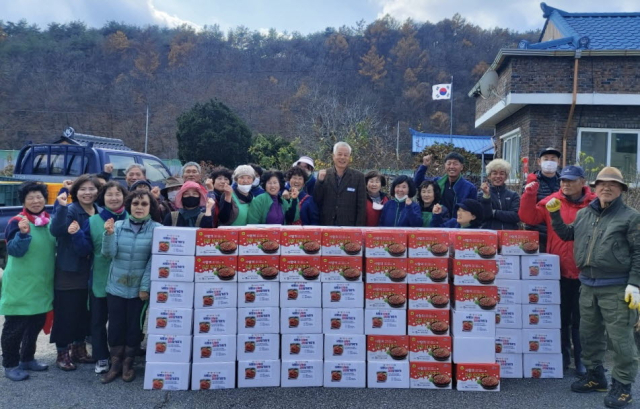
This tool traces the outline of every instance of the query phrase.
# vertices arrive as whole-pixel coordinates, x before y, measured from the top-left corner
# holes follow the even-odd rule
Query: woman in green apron
[[[250,165],[240,165],[235,170],[233,174],[233,179],[235,183],[233,188],[232,199],[233,206],[229,224],[235,226],[245,226],[247,223],[247,218],[250,204],[254,198],[254,196],[251,192],[255,178],[255,171]]]

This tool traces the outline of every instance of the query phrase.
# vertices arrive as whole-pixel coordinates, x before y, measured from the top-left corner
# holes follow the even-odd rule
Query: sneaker
[[[605,406],[611,408],[623,408],[630,405],[633,401],[631,395],[631,384],[626,385],[619,382],[614,378],[612,378],[612,387],[609,393],[605,398],[604,401]]]
[[[36,359],[26,362],[20,362],[19,364],[19,368],[23,370],[38,371],[45,371],[48,369],[48,365],[46,364],[39,363]]]
[[[608,384],[606,378],[604,374],[604,369],[602,365],[600,365],[595,368],[587,370],[587,373],[578,380],[572,383],[571,390],[578,393],[599,392],[606,392]]]
[[[105,373],[109,371],[109,364],[108,360],[98,360],[95,365],[95,373],[97,374],[101,374]]]
[[[10,368],[5,368],[5,377],[13,381],[21,381],[25,380],[29,378],[29,374],[25,371],[24,370],[19,368],[20,367],[14,367]]]

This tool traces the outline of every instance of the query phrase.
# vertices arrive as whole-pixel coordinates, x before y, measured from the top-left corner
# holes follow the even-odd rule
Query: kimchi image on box
[[[367,283],[364,285],[365,291],[365,308],[388,308],[407,309],[407,299],[408,293],[406,284],[396,283]]]
[[[523,372],[524,378],[563,378],[563,367],[562,354],[525,354],[523,356]]]
[[[146,362],[189,362],[191,355],[191,335],[155,335],[149,334],[147,338]]]
[[[409,336],[409,362],[451,362],[452,344],[452,338],[448,336]]]
[[[196,230],[196,256],[205,256],[238,255],[238,249],[239,245],[238,238],[239,231],[234,229],[224,229],[202,228]]]
[[[323,343],[324,338],[323,334],[283,334],[281,338],[281,354],[282,360],[323,360],[323,356],[324,352]]]
[[[407,335],[407,311],[403,309],[365,309],[364,330],[365,335]]]
[[[243,333],[280,333],[280,309],[276,307],[254,307],[252,308],[238,308],[237,314],[238,334]]]
[[[463,391],[480,391],[491,392],[500,390],[500,365],[496,363],[456,363],[454,366],[454,371],[456,383],[456,390]]]
[[[322,306],[325,308],[363,308],[364,292],[364,283],[352,283],[330,282],[328,283],[322,283]]]
[[[193,332],[194,335],[208,335],[212,334],[221,335],[234,335],[237,331],[237,308],[216,308],[214,309],[197,309],[194,311]]]
[[[454,259],[452,263],[452,267],[453,285],[490,285],[494,284],[498,271],[496,260],[476,260]]]
[[[302,307],[297,308],[281,308],[280,315],[281,322],[280,327],[280,334],[286,334],[301,333],[312,334],[316,333],[321,335],[322,331],[322,308]]]
[[[495,316],[496,328],[509,329],[520,329],[523,327],[522,304],[500,304],[496,306],[495,312]]]
[[[367,338],[367,361],[382,361],[386,360],[401,361],[408,361],[409,351],[409,337],[405,335],[369,335]]]
[[[409,258],[431,258],[436,257],[447,258],[449,255],[449,249],[450,243],[448,231],[428,228],[412,229],[407,231],[408,255]]]
[[[237,307],[238,297],[238,283],[210,282],[205,283],[195,283],[195,288],[193,300],[193,305],[195,309],[210,308],[233,308]]]
[[[365,244],[365,257],[370,258],[407,258],[407,231],[398,229],[372,228],[364,230]]]
[[[261,282],[242,282],[238,283],[237,302],[237,307],[278,307],[280,299],[280,282],[269,282],[263,281]]]
[[[540,254],[533,256],[520,256],[521,270],[521,279],[526,280],[560,280],[560,265],[559,256],[552,254]]]
[[[458,310],[494,311],[498,302],[498,293],[497,286],[494,285],[490,286],[453,286],[454,299],[454,303],[453,307]]]
[[[561,328],[560,305],[522,305],[522,312],[523,324],[522,328],[527,329],[534,329],[538,328],[553,329]]]
[[[363,257],[322,256],[321,273],[321,282],[363,282]]]
[[[188,256],[164,255],[153,254],[151,260],[151,281],[194,282],[194,256]]]
[[[246,226],[241,229],[238,236],[239,244],[239,256],[280,255],[280,230],[260,227],[254,227]]]
[[[518,329],[508,329],[496,328],[495,345],[495,352],[498,354],[523,354],[523,345],[522,330]]]
[[[197,335],[193,337],[193,346],[192,363],[235,362],[236,358],[236,346],[237,342],[236,335]]]
[[[451,389],[453,373],[451,363],[410,361],[410,388],[421,389]]]
[[[520,256],[512,256],[496,255],[495,259],[498,267],[498,279],[503,280],[507,279],[510,280],[519,280],[521,275],[520,270]]]
[[[409,258],[407,267],[408,279],[408,284],[419,283],[447,283],[449,276],[449,258]]]
[[[261,358],[268,360],[272,360],[279,359],[280,353],[280,335],[276,333],[274,334],[237,334],[237,345],[236,352],[238,360],[251,360]]]
[[[321,247],[321,241],[322,237],[320,228],[302,228],[302,226],[282,226],[280,232],[280,240],[281,250],[280,254],[283,256],[300,255],[320,255]]]
[[[320,308],[322,305],[322,287],[320,282],[285,282],[280,284],[280,306],[283,308],[290,308],[311,307]]]
[[[321,257],[317,256],[280,256],[280,273],[279,282],[313,281],[320,282],[321,261]]]
[[[145,366],[144,382],[143,386],[145,390],[189,390],[189,381],[191,373],[191,363],[147,362]]]
[[[322,332],[326,334],[364,334],[364,313],[362,308],[323,308],[322,311],[323,316],[322,321]]]
[[[195,363],[192,365],[191,390],[204,390],[227,389],[235,389],[236,367],[235,362],[216,362],[214,363]]]
[[[332,227],[324,227],[322,230],[322,243],[321,256],[358,256],[362,257],[363,253],[363,245],[364,239],[362,229],[358,228]]]
[[[366,388],[366,363],[363,361],[351,361],[345,360],[329,361],[325,360],[324,367],[323,386],[326,388]]]
[[[336,361],[340,362],[347,361],[365,361],[366,357],[366,336],[361,334],[324,334],[324,361]]]
[[[436,335],[438,336],[449,335],[450,321],[450,315],[449,310],[408,310],[407,314],[408,330],[408,335]]]
[[[244,361],[238,361],[237,383],[239,388],[260,387],[275,387],[280,386],[280,371],[281,369],[280,360],[254,360]]]
[[[525,353],[549,353],[553,354],[557,353],[561,353],[561,342],[560,329],[522,329],[523,351]]]
[[[498,290],[498,305],[511,304],[522,304],[522,282],[519,280],[496,280],[495,284]]]
[[[281,387],[314,387],[323,385],[323,360],[286,360],[282,359],[281,382]]]
[[[239,282],[250,282],[270,280],[275,282],[279,280],[279,271],[280,263],[279,256],[267,255],[263,255],[259,256],[239,256],[237,265]]]
[[[560,304],[560,282],[557,280],[521,280],[522,292],[522,304]]]
[[[409,302],[409,309],[450,309],[450,289],[449,284],[445,283],[429,284],[408,284]]]
[[[508,354],[496,353],[496,363],[500,365],[500,374],[501,378],[512,378],[516,379],[523,378],[523,354]]]
[[[194,283],[189,282],[152,281],[151,284],[149,298],[151,307],[158,307],[193,308],[194,292]]]
[[[497,253],[498,245],[497,232],[488,230],[454,230],[450,232],[450,238],[453,242],[454,254],[454,259],[494,259]]]
[[[452,358],[454,363],[476,363],[495,362],[495,337],[475,337],[453,336],[453,356]]]
[[[195,282],[238,282],[237,266],[238,256],[196,256],[194,269],[195,271]]]
[[[165,307],[154,307],[149,308],[148,327],[148,334],[167,335],[190,335],[192,330],[192,325],[193,309]]]
[[[409,388],[409,361],[368,361],[367,368],[367,384],[368,388]]]
[[[155,254],[178,255],[191,256],[195,255],[195,248],[196,230],[188,227],[173,227],[159,226],[153,230],[152,247],[152,253]]]
[[[455,308],[452,312],[452,336],[473,337],[488,337],[495,341],[495,333],[496,329],[495,318],[495,312],[489,311],[457,310]]]
[[[498,232],[500,250],[500,254],[505,255],[514,255],[518,256],[523,255],[529,255],[538,254],[539,250],[539,232],[532,230],[502,230]]]
[[[386,258],[367,258],[365,261],[366,283],[407,283],[407,259],[405,258],[396,259]]]

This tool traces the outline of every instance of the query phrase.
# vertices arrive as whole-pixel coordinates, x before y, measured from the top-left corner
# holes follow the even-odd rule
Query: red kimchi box
[[[280,254],[289,256],[293,255],[297,255],[301,256],[306,255],[320,255],[321,247],[321,228],[302,228],[302,226],[283,226],[280,231],[280,241],[281,249]]]
[[[454,307],[458,310],[496,311],[495,310],[498,300],[498,291],[497,286],[453,286],[454,298]]]
[[[407,361],[409,353],[409,337],[405,335],[367,335],[367,360],[370,361],[393,360],[402,360]]]
[[[494,259],[497,253],[498,243],[497,232],[488,230],[454,230],[450,232],[450,237],[453,242],[454,254],[454,259]]]
[[[453,285],[492,285],[497,277],[498,271],[498,267],[495,260],[464,260],[454,259],[452,262]]]
[[[449,310],[408,310],[407,318],[408,326],[408,335],[435,335],[440,336],[445,335],[449,335],[450,319]]]
[[[278,281],[279,271],[279,256],[266,256],[242,256],[238,257],[238,282],[244,282],[268,280]]]
[[[370,258],[407,258],[407,234],[405,230],[377,228],[364,230],[365,236],[365,257]]]
[[[246,226],[239,233],[239,256],[260,255],[280,255],[280,230],[273,228],[254,228]]]
[[[280,256],[280,282],[313,281],[320,281],[321,261],[321,257],[317,256]]]
[[[449,275],[449,258],[409,258],[407,270],[409,283],[447,283]]]
[[[498,232],[500,249],[502,255],[535,255],[539,253],[539,232],[530,230],[502,230]]]
[[[322,228],[322,247],[321,252],[322,256],[363,256],[363,233],[361,229],[356,228],[332,227]]]
[[[423,389],[451,389],[453,372],[452,369],[452,364],[448,363],[432,362],[410,362],[410,388]]]
[[[204,228],[196,230],[196,256],[209,256],[232,255],[238,255],[238,230],[230,229],[223,229]]]
[[[354,257],[322,256],[321,265],[321,282],[359,282],[363,281],[362,273],[363,271],[363,261],[362,257]]]
[[[438,257],[447,258],[449,255],[450,240],[448,231],[433,229],[412,229],[408,231],[408,254],[409,258],[431,258]]]
[[[463,391],[500,391],[500,365],[495,363],[456,363],[455,368],[456,390]]]
[[[195,259],[194,271],[195,269],[195,282],[212,282],[216,281],[223,282],[238,282],[237,269],[237,261],[238,257],[234,256],[197,256]]]
[[[407,309],[407,284],[385,283],[365,283],[365,308],[390,308]]]
[[[365,266],[366,276],[366,283],[407,283],[407,259],[374,258],[367,258]]]
[[[452,342],[452,338],[449,336],[409,336],[409,360],[412,362],[451,362]]]
[[[441,284],[435,284],[409,284],[409,309],[449,309],[450,305],[450,289],[449,284],[445,283]]]

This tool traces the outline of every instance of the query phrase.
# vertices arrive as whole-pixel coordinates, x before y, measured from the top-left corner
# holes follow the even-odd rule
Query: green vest
[[[431,212],[424,212],[423,210],[422,215],[423,223],[422,227],[430,227],[430,221],[431,223],[433,213]]]
[[[93,248],[93,263],[92,286],[92,290],[95,297],[100,298],[106,297],[106,287],[111,261],[112,260],[102,255],[102,244],[104,231],[104,224],[105,222],[99,214],[95,214],[89,218],[90,231]]]
[[[15,315],[22,316],[46,313],[53,309],[55,256],[56,239],[51,235],[48,225],[37,227],[30,222],[30,229],[31,240],[27,253],[22,257],[9,256],[3,277],[2,288],[2,295],[0,299],[0,315]]]
[[[247,226],[247,217],[250,203],[241,203],[234,191],[232,197],[238,209],[238,215],[235,221],[230,225],[235,226]]]

